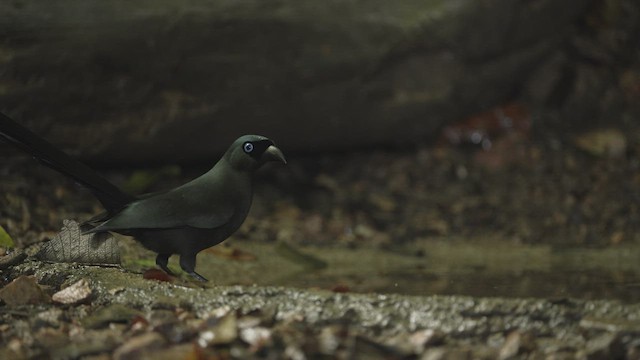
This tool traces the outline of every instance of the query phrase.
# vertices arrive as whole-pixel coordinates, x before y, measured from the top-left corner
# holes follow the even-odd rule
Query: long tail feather
[[[66,154],[45,140],[14,121],[4,114],[0,113],[0,137],[5,138],[9,142],[26,152],[45,165],[69,177],[89,189],[103,205],[107,211],[114,211],[119,209],[134,199],[134,197],[123,192],[95,171],[82,163]]]

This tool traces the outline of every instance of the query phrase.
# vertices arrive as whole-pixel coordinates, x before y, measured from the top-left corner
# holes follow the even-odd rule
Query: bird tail
[[[30,155],[45,165],[69,177],[90,190],[94,195],[102,204],[108,212],[119,210],[125,205],[133,200],[134,197],[123,192],[114,185],[99,174],[94,170],[63,152],[45,140],[19,124],[4,114],[0,113],[0,138],[3,138]]]

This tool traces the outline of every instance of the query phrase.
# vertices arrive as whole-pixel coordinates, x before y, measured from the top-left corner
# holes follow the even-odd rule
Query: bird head
[[[276,147],[273,141],[263,136],[255,135],[244,135],[235,140],[227,151],[224,156],[232,167],[248,171],[255,170],[267,162],[274,161],[278,161],[287,164],[286,160],[281,150]]]

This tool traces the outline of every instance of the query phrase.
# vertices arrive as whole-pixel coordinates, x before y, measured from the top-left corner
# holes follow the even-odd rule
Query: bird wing
[[[210,197],[197,192],[189,191],[182,191],[178,190],[171,191],[133,202],[108,220],[88,232],[111,231],[130,229],[162,229],[186,227],[185,226],[210,229],[219,227],[227,223],[235,213],[235,208],[219,197]]]

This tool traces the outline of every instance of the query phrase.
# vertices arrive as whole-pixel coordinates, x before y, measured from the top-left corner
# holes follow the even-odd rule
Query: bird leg
[[[158,266],[169,275],[171,276],[175,276],[175,275],[168,267],[168,261],[171,254],[167,254],[159,253],[156,258],[156,265]]]
[[[188,274],[197,280],[203,282],[207,282],[208,280],[199,274],[195,272],[196,260],[196,254],[190,254],[186,255],[181,253],[180,258],[180,265],[183,270]]]

